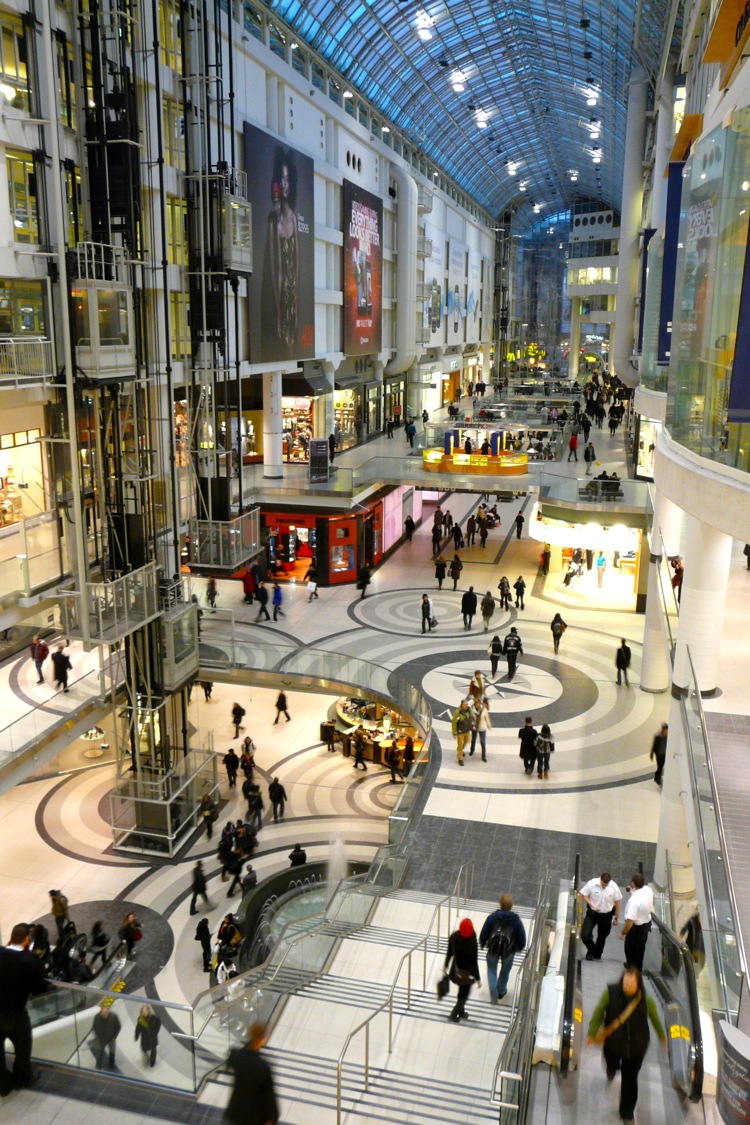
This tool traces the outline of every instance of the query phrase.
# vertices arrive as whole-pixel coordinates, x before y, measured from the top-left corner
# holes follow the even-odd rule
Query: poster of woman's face
[[[249,356],[251,363],[313,358],[315,352],[314,327],[314,170],[313,160],[247,122],[244,128],[246,173],[253,218],[254,271],[249,282]]]

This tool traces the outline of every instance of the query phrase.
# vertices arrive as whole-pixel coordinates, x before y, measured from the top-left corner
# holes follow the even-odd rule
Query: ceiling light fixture
[[[429,41],[432,37],[432,33],[431,29],[435,23],[426,11],[420,10],[417,14],[416,21],[417,35],[424,41]]]

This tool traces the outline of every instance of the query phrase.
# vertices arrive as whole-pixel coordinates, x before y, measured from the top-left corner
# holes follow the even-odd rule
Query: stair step
[[[428,904],[436,904],[446,897],[436,893],[405,889],[397,889],[383,896],[388,899],[397,899],[403,901],[410,901]],[[470,899],[461,903],[461,911],[493,913],[498,908],[498,901]],[[522,919],[532,919],[535,912],[533,908],[516,905],[512,908]]]

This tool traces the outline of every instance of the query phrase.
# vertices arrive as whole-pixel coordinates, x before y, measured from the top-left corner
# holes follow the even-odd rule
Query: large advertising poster
[[[357,185],[344,180],[344,352],[349,355],[365,355],[380,352],[382,344],[382,243],[383,209],[382,200]]]
[[[250,362],[266,362],[314,358],[315,351],[314,326],[314,161],[249,123],[245,123],[244,132],[248,196],[252,204],[254,271],[249,280]]]
[[[442,233],[426,226],[426,234],[432,241],[432,251],[424,266],[425,294],[423,308],[423,324],[429,333],[429,346],[436,346],[445,343],[443,324],[445,309],[445,241]]]
[[[451,239],[449,245],[448,282],[448,289],[446,302],[447,322],[447,344],[456,344],[464,342],[464,324],[465,308],[464,299],[466,283],[466,258],[467,246],[462,242]]]
[[[476,250],[469,249],[468,256],[468,277],[465,320],[466,324],[465,339],[466,343],[480,343],[480,328],[481,274],[480,257]]]

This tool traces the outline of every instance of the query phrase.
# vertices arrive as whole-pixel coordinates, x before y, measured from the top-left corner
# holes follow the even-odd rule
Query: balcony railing
[[[230,521],[191,519],[189,523],[190,545],[190,562],[194,567],[210,568],[220,571],[233,572],[259,554],[261,549],[259,521],[259,507]]]
[[[61,591],[59,604],[64,631],[66,635],[97,643],[112,644],[138,629],[159,615],[158,583],[155,562],[113,580],[85,583],[83,590]]]
[[[0,337],[0,382],[1,386],[27,387],[31,385],[51,382],[55,375],[55,365],[53,345],[51,340],[33,336],[23,337]]]

